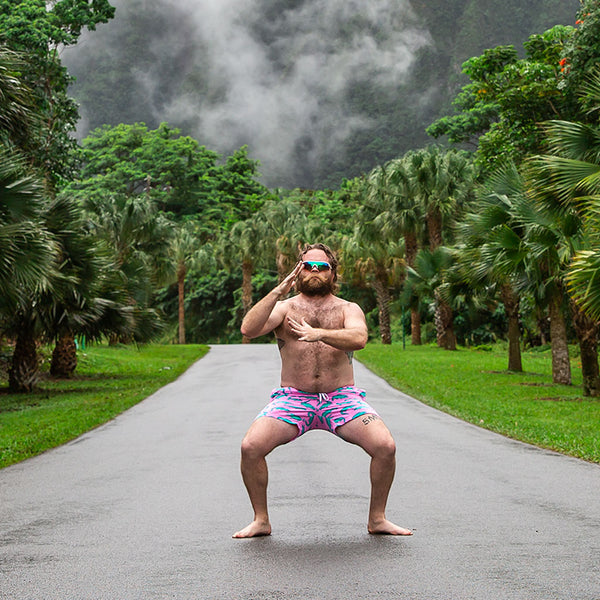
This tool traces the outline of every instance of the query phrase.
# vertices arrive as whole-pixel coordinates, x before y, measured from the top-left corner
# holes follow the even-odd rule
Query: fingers
[[[290,317],[287,318],[291,331],[297,335],[299,341],[307,341],[309,342],[318,341],[319,338],[317,334],[317,330],[307,323],[303,316],[300,322]]]
[[[283,280],[281,285],[287,288],[287,292],[292,288],[294,284],[296,279],[302,268],[302,262],[297,263],[292,272],[288,274],[284,280]]]

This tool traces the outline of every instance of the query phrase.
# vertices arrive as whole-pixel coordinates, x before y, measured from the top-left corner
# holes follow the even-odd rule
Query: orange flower
[[[583,24],[583,20],[579,19],[577,20],[576,20],[575,24],[578,25],[579,25]]]
[[[565,66],[567,62],[567,58],[564,58],[560,60],[559,63],[560,66],[563,67]]]

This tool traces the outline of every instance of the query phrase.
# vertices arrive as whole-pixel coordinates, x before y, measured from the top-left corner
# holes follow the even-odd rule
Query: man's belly
[[[354,375],[351,357],[347,353],[331,348],[320,342],[311,343],[303,342],[296,342],[282,349],[281,356],[282,360],[281,381],[281,386],[287,386],[313,393],[327,393],[344,386],[354,385]],[[303,344],[309,348],[298,348],[298,344]]]

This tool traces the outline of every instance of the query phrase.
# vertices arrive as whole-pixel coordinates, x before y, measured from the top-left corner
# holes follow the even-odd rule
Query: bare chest
[[[344,327],[344,317],[343,306],[339,304],[335,304],[323,306],[316,306],[297,304],[291,304],[288,311],[287,315],[297,321],[305,320],[311,327],[327,329],[340,329]],[[288,334],[290,333],[289,326],[284,321],[284,328]]]

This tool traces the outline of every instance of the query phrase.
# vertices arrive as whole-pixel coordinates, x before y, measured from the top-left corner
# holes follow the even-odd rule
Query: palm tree
[[[25,150],[30,143],[35,130],[40,124],[40,119],[33,108],[35,103],[31,89],[26,86],[21,75],[26,64],[21,55],[5,47],[0,46],[0,94],[0,141],[4,146]]]
[[[238,268],[241,264],[242,276],[242,319],[251,308],[253,295],[252,278],[256,268],[263,260],[267,252],[265,245],[268,239],[268,227],[259,212],[244,221],[238,221],[222,238],[223,245],[225,246],[220,254],[222,260],[229,269]],[[249,343],[250,339],[243,335],[242,343]]]
[[[186,276],[188,271],[200,257],[204,247],[201,244],[201,237],[198,225],[191,220],[180,225],[177,229],[175,234],[171,239],[171,243],[169,251],[171,258],[171,266],[177,284],[178,296],[178,344],[186,344],[185,327],[185,284]]]
[[[600,209],[600,128],[597,124],[586,124],[562,121],[550,121],[546,126],[550,154],[535,157],[531,160],[533,192],[545,209],[570,225],[570,235],[565,246],[569,253],[570,264],[567,268],[566,279],[574,302],[570,303],[573,322],[580,346],[582,366],[584,394],[596,396],[600,394],[600,376],[597,351],[598,325],[599,312],[594,309],[600,295],[597,284],[598,274],[598,257],[600,253],[600,220],[598,216]],[[583,88],[582,93],[596,108],[600,107],[600,70],[597,69]]]
[[[405,262],[408,267],[414,267],[416,258],[419,248],[423,247],[423,239],[425,235],[425,224],[420,205],[416,199],[415,182],[407,165],[408,161],[406,157],[389,161],[385,166],[374,169],[367,180],[367,197],[370,204],[378,205],[379,214],[375,219],[375,223],[379,227],[383,236],[392,241],[397,242],[399,238],[403,238]],[[416,345],[421,345],[421,325],[419,299],[417,295],[413,295],[407,300],[411,313],[411,344]]]
[[[459,261],[463,266],[462,271],[466,280],[475,288],[484,289],[495,292],[503,303],[508,323],[508,370],[519,372],[523,371],[521,354],[519,316],[520,295],[518,287],[523,275],[525,254],[523,253],[521,241],[525,234],[525,229],[514,216],[518,213],[518,204],[523,201],[524,193],[523,182],[514,164],[509,164],[490,176],[484,185],[479,188],[477,196],[476,210],[469,212],[457,227],[464,244],[459,255]]]
[[[450,241],[445,238],[449,230],[448,226],[457,218],[471,196],[475,177],[474,167],[467,153],[454,150],[442,151],[438,146],[431,146],[424,149],[408,153],[403,161],[407,174],[412,180],[411,187],[426,221],[430,250],[434,250],[441,245]]]
[[[13,153],[2,150],[0,154],[0,257],[0,331],[17,339],[9,374],[9,386],[12,391],[31,391],[38,379],[38,360],[36,342],[38,332],[38,320],[30,312],[31,305],[40,299],[43,293],[52,289],[57,271],[59,247],[53,235],[44,224],[44,204],[41,182],[27,173],[24,162]]]
[[[173,262],[171,250],[171,243],[174,233],[173,223],[162,213],[158,211],[153,201],[144,194],[132,197],[121,195],[90,200],[86,204],[92,233],[104,241],[112,252],[115,267],[120,273],[127,291],[128,301],[133,310],[134,327],[128,336],[111,336],[111,342],[115,343],[119,339],[124,342],[133,341],[147,341],[159,335],[162,329],[162,324],[159,314],[151,306],[153,293],[161,285],[168,283],[173,274]]]
[[[404,159],[404,166],[411,181],[411,188],[425,220],[430,250],[433,252],[444,243],[448,243],[449,226],[456,220],[471,196],[475,176],[475,172],[471,161],[466,153],[453,150],[443,151],[436,145],[421,150],[408,153]],[[447,300],[441,296],[436,299],[436,318],[439,346],[452,348],[454,335],[450,330],[445,331],[439,328],[451,324],[453,319],[452,310]]]
[[[419,252],[416,258],[414,268],[407,268],[407,276],[404,293],[406,295],[416,294],[423,299],[428,299],[433,302],[435,323],[438,346],[447,350],[456,350],[456,338],[453,327],[453,315],[448,290],[446,275],[455,258],[451,250],[444,246],[439,246],[434,250],[424,249]]]
[[[49,287],[57,253],[57,247],[52,236],[42,223],[43,204],[42,185],[38,179],[27,173],[24,160],[13,153],[0,149],[0,255],[2,259],[0,263],[0,312],[14,310],[21,300],[28,297],[33,291],[38,292]]]
[[[260,215],[268,226],[265,242],[275,248],[275,260],[277,267],[278,277],[280,281],[291,271],[301,249],[306,240],[308,221],[308,216],[304,208],[297,202],[289,200],[271,200],[261,208]]]
[[[357,213],[357,223],[353,235],[345,239],[342,246],[342,257],[344,264],[344,275],[372,286],[376,296],[379,315],[379,325],[381,341],[385,344],[391,344],[392,340],[391,332],[390,311],[391,296],[390,287],[397,285],[403,276],[405,264],[402,255],[401,244],[389,242],[380,236],[380,229],[374,221],[368,218],[369,207],[360,209]]]
[[[527,228],[525,244],[528,255],[526,263],[526,275],[529,287],[538,297],[542,296],[546,299],[550,322],[550,332],[552,355],[553,382],[567,385],[571,385],[571,374],[565,314],[568,306],[565,290],[565,275],[580,229],[579,219],[572,212],[562,215],[550,212],[530,201],[531,214],[525,216]]]
[[[65,194],[49,203],[45,218],[46,227],[53,233],[59,249],[60,261],[51,291],[43,294],[36,310],[42,323],[44,339],[56,342],[52,355],[50,372],[53,376],[63,378],[71,377],[77,366],[76,336],[83,336],[90,340],[98,339],[107,332],[116,331],[122,333],[131,328],[131,313],[126,306],[127,300],[121,282],[115,274],[114,264],[107,248],[101,241],[91,235],[83,210],[77,201]]]

